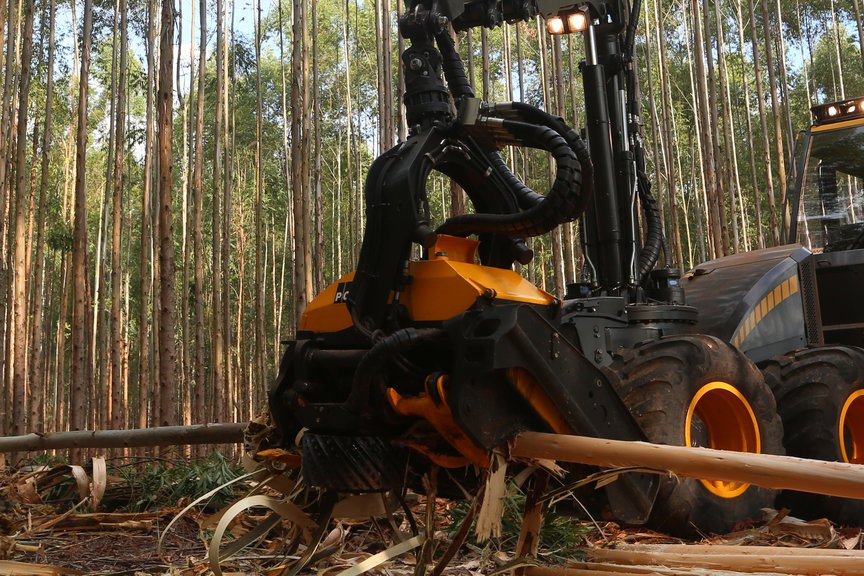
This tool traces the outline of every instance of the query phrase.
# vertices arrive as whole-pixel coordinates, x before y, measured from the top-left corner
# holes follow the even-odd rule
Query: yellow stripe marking
[[[759,301],[741,323],[735,333],[732,340],[736,347],[740,347],[746,339],[768,313],[789,297],[799,291],[799,281],[797,275],[793,275],[778,285]]]

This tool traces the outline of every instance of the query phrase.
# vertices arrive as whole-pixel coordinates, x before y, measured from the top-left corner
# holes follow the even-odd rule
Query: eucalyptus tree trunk
[[[794,130],[792,124],[790,105],[791,97],[787,71],[786,46],[784,35],[784,22],[780,0],[775,0],[775,13],[777,20],[777,34],[776,38],[780,61],[780,68],[781,72],[780,76],[782,92],[782,112],[786,122],[786,148],[790,154],[790,164],[794,166],[794,158],[791,158],[792,151],[794,150]]]
[[[742,80],[745,102],[745,116],[747,135],[747,148],[751,179],[751,189],[754,208],[754,217],[756,222],[757,247],[762,250],[765,246],[765,242],[758,182],[755,155],[754,135],[751,117],[750,85],[747,73],[747,61],[745,48],[744,27],[741,5],[741,0],[735,0],[737,29],[740,55],[742,64]]]
[[[196,102],[196,125],[194,139],[195,148],[192,187],[193,187],[193,212],[192,216],[194,269],[195,333],[194,370],[194,387],[192,393],[192,411],[198,421],[206,420],[205,342],[204,289],[204,249],[202,225],[203,205],[203,157],[204,153],[203,140],[204,101],[206,76],[207,0],[200,0],[200,38]],[[202,454],[200,450],[195,450],[198,455]]]
[[[34,282],[32,293],[31,335],[29,347],[30,353],[30,369],[31,389],[29,427],[31,431],[40,432],[44,431],[46,387],[43,381],[46,352],[44,348],[43,290],[44,286],[44,237],[46,216],[45,203],[47,193],[49,172],[49,159],[52,143],[53,117],[55,33],[56,9],[56,0],[50,0],[48,18],[48,32],[49,36],[47,53],[45,111],[43,137],[41,155],[41,168],[39,189],[37,234],[36,241],[35,268],[32,275]]]
[[[17,27],[18,15],[18,1],[8,0],[6,12],[9,32],[6,37],[6,43],[2,111],[0,111],[0,240],[6,239],[7,208],[11,200],[7,183],[8,153],[11,137],[13,79],[16,75],[15,66],[15,55],[13,26]],[[9,293],[13,288],[4,242],[0,241],[0,392],[7,413],[2,425],[4,432],[9,433],[12,425],[11,411],[12,385],[13,376],[8,371],[14,360],[8,353],[9,345],[14,337],[14,327],[10,326],[14,307],[10,308],[12,299]],[[0,36],[4,28],[0,24]]]
[[[345,150],[345,167],[347,188],[345,192],[349,199],[350,208],[349,215],[362,209],[358,200],[358,195],[354,193],[353,162],[352,155],[353,137],[353,107],[349,27],[350,16],[349,0],[345,0],[342,35],[345,75],[345,92],[344,96],[346,127]],[[360,243],[359,228],[354,225],[358,218],[350,218],[349,230],[350,254],[350,267],[355,268],[359,252],[358,247]],[[303,56],[298,42],[294,42],[292,53],[292,104],[291,109],[295,110],[294,79],[294,58]],[[302,213],[303,201],[302,197],[294,200],[295,234],[295,243],[298,236],[297,216]],[[303,283],[297,284],[298,278],[295,266],[295,293],[304,290]],[[295,296],[295,312],[303,312],[300,306],[300,298],[305,296]],[[292,146],[292,163],[297,150],[297,146]],[[294,254],[301,254],[295,244]],[[296,13],[298,0],[293,0]],[[294,127],[294,119],[292,115],[292,136]],[[295,194],[300,193],[296,188]],[[295,315],[298,320],[300,315]]]
[[[552,109],[552,95],[548,92],[553,83],[552,77],[555,72],[551,69],[548,59],[549,48],[548,43],[551,38],[538,17],[536,22],[540,51],[540,67],[541,71],[543,103],[545,109]],[[562,298],[566,288],[561,232],[560,225],[550,232],[552,249],[551,260],[553,271],[553,279],[554,293],[557,297]],[[554,177],[554,161],[549,157],[549,171],[550,177]],[[484,70],[486,66],[484,58]],[[484,53],[488,50],[484,48]]]
[[[697,155],[698,157],[698,166],[704,166],[705,160],[703,156],[704,150],[702,139],[703,128],[698,95],[696,78],[694,72],[694,60],[691,48],[695,41],[690,31],[690,16],[686,15],[686,7],[685,10],[684,25],[687,49],[691,104],[694,131],[689,133],[690,139],[688,147],[690,151],[691,164],[690,168],[692,197],[691,203],[697,217],[697,223],[700,252],[700,261],[714,257],[714,244],[709,222],[709,213],[704,173],[700,168],[697,172]],[[695,138],[696,147],[692,146]]]
[[[695,76],[698,84],[698,94],[699,112],[702,128],[701,133],[704,162],[703,178],[709,209],[709,232],[712,236],[714,248],[713,257],[719,257],[723,255],[725,246],[719,198],[719,192],[717,188],[717,182],[713,127],[709,110],[709,102],[708,72],[705,67],[705,58],[702,20],[699,0],[693,0],[692,4],[693,18]]]
[[[315,275],[313,284],[315,295],[324,290],[326,286],[323,263],[325,260],[324,203],[322,183],[322,175],[321,104],[318,34],[312,36],[312,87],[314,143],[313,157],[314,225],[314,247],[319,265],[313,267]],[[392,92],[391,59],[390,54],[391,48],[389,18],[389,0],[384,0],[384,53],[381,58],[385,61],[384,95],[387,111],[385,118],[388,122],[386,141],[388,149],[395,146],[392,104],[393,96]],[[312,20],[312,29],[318,31],[318,0],[311,0]]]
[[[566,117],[565,108],[565,99],[563,65],[563,59],[560,36],[551,36],[552,52],[554,73],[555,113],[562,118]],[[563,275],[564,290],[566,291],[566,285],[576,281],[575,261],[573,247],[573,232],[571,224],[567,222],[555,229],[560,231],[555,235],[560,237],[562,253]]]
[[[255,46],[256,60],[256,112],[255,197],[254,215],[255,223],[255,296],[254,301],[255,313],[254,328],[255,336],[254,359],[254,381],[256,385],[255,390],[259,390],[265,383],[264,302],[264,286],[263,237],[262,206],[264,193],[263,188],[263,124],[262,115],[263,111],[261,79],[261,47],[262,33],[261,10],[261,0],[256,0],[256,7]]]
[[[305,110],[303,81],[304,77],[303,59],[304,55],[305,4],[305,0],[293,0],[292,29],[291,88],[291,108],[293,112],[291,122],[291,187],[294,193],[293,206],[295,227],[294,272],[294,283],[295,287],[294,300],[295,317],[299,319],[306,306],[311,299],[311,291],[307,287],[306,253],[309,249],[308,232],[310,222],[306,219],[308,196],[308,190],[304,188],[304,174],[308,159],[303,143],[306,115],[302,112]]]
[[[25,431],[27,410],[25,391],[27,376],[27,354],[28,300],[26,258],[26,235],[29,191],[27,179],[27,138],[29,95],[31,77],[34,6],[28,2],[24,8],[24,24],[23,45],[19,78],[19,112],[17,130],[15,181],[16,202],[14,240],[14,335],[12,424],[11,431],[13,435],[20,435]],[[17,460],[14,454],[12,460],[14,464]]]
[[[765,42],[766,66],[768,70],[770,95],[774,128],[774,139],[778,176],[778,184],[780,195],[780,205],[784,206],[786,197],[786,177],[785,158],[782,131],[782,117],[777,94],[778,84],[776,76],[771,37],[772,33],[767,0],[761,0],[763,24],[763,34]],[[777,221],[777,209],[772,196],[768,197],[773,220]],[[779,228],[776,235],[779,243]]]
[[[155,46],[156,42],[155,11],[155,0],[150,0],[148,8],[147,65],[147,95],[145,129],[145,149],[141,217],[141,235],[140,258],[141,262],[140,285],[139,333],[138,337],[139,351],[139,369],[138,426],[145,429],[150,423],[150,399],[152,395],[153,374],[151,364],[151,305],[152,300],[151,293],[153,282],[153,266],[151,261],[152,237],[152,219],[151,208],[152,204],[153,140],[154,93],[156,88],[155,71]]]
[[[215,113],[213,137],[214,147],[211,203],[212,207],[212,278],[211,282],[212,298],[211,324],[212,336],[211,363],[213,367],[212,374],[212,410],[211,421],[222,422],[224,418],[226,400],[225,393],[226,386],[225,369],[225,344],[223,331],[222,310],[222,279],[223,275],[221,254],[222,250],[221,186],[223,177],[223,164],[224,98],[225,35],[223,5],[223,0],[217,0],[216,11],[217,26],[216,35],[217,51],[216,55],[215,102]]]
[[[487,102],[490,100],[491,82],[490,60],[489,53],[489,43],[487,29],[483,26],[481,29],[481,72],[482,76],[481,83],[481,87],[482,99]]]
[[[291,157],[289,142],[289,133],[287,87],[284,45],[282,0],[278,0],[279,47],[280,61],[282,133],[283,157],[282,174],[287,194],[286,200],[287,206],[292,207],[294,192],[291,188],[291,182],[289,164]],[[294,240],[293,209],[288,208],[286,212],[283,239],[283,255],[282,259],[277,324],[277,343],[282,334],[282,323],[285,312],[284,299],[287,254],[294,255]],[[289,309],[289,317],[290,333],[294,334],[294,309],[293,304]],[[279,347],[278,342],[274,357],[274,365],[278,365]],[[341,220],[337,217],[336,222],[338,240]],[[341,184],[341,171],[338,171],[337,177]],[[337,167],[339,159],[341,151],[337,155]],[[337,262],[337,271],[341,265],[341,262]],[[290,285],[293,286],[293,270]],[[336,150],[342,150],[340,145]],[[340,198],[336,200],[338,206]],[[290,292],[294,293],[293,287]]]
[[[763,166],[765,170],[768,199],[769,223],[771,231],[771,246],[779,245],[780,240],[776,206],[770,145],[768,131],[760,58],[759,59],[758,36],[754,5],[754,0],[748,0],[748,4],[751,27],[751,48],[753,56],[754,74],[756,82],[758,111],[759,113],[763,152]],[[754,199],[757,203],[762,201],[758,196]]]
[[[83,18],[83,43],[81,53],[81,70],[79,75],[78,122],[76,142],[76,152],[75,209],[73,243],[73,263],[72,358],[70,392],[69,423],[70,430],[79,430],[84,428],[88,382],[87,341],[86,335],[89,306],[86,281],[87,241],[86,165],[87,147],[88,93],[93,20],[93,0],[85,0]],[[80,451],[72,451],[69,458],[73,461],[80,459]]]
[[[734,137],[733,117],[729,93],[726,57],[726,50],[722,17],[719,0],[715,0],[714,5],[715,9],[716,31],[715,37],[718,60],[717,76],[720,84],[720,103],[722,108],[723,122],[722,134],[725,152],[718,150],[720,155],[724,159],[726,180],[725,185],[728,193],[732,233],[725,236],[728,243],[731,235],[732,247],[737,254],[740,250],[740,243],[737,199],[740,194],[737,188],[737,164]],[[721,206],[724,204],[722,195],[719,199]],[[724,226],[726,221],[724,217]]]
[[[115,128],[115,142],[114,163],[111,268],[112,294],[111,299],[111,346],[110,411],[111,417],[110,426],[115,429],[120,429],[124,420],[123,411],[125,407],[122,396],[123,385],[122,380],[122,359],[124,344],[121,321],[122,282],[121,259],[122,221],[122,200],[125,166],[125,141],[127,65],[128,37],[128,0],[120,0],[120,63]]]
[[[159,340],[160,362],[160,391],[159,426],[175,425],[177,420],[176,412],[177,404],[175,365],[176,361],[175,338],[175,313],[174,276],[175,270],[173,236],[172,203],[173,170],[172,155],[173,105],[173,59],[174,15],[173,0],[162,0],[159,76],[158,132],[160,175],[159,189],[160,203],[160,265],[161,271],[160,304],[161,311]]]

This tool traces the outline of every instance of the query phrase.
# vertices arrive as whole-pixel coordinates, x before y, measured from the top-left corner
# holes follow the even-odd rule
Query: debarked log
[[[27,435],[0,437],[0,452],[18,452],[76,448],[122,448],[189,445],[198,444],[233,444],[242,442],[246,423],[216,423],[187,426],[170,426],[138,429],[93,431],[89,430],[47,433],[43,434],[33,433]]]
[[[523,432],[511,443],[510,456],[518,458],[548,459],[606,467],[641,467],[665,470],[683,477],[750,483],[770,488],[795,490],[843,497],[864,498],[864,465],[814,460],[785,456],[716,450],[705,448],[661,445],[632,441],[621,441],[577,436],[532,432]]]

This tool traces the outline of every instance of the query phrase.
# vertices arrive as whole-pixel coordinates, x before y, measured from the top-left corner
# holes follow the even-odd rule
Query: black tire
[[[783,454],[782,425],[777,413],[774,398],[757,367],[745,356],[726,342],[705,334],[667,337],[622,351],[610,367],[621,377],[619,393],[651,443],[686,446],[685,432],[688,410],[692,402],[696,408],[704,397],[698,392],[711,389],[718,382],[727,383],[727,389],[736,389],[747,403],[737,400],[747,416],[746,427],[755,439],[757,426],[762,453]],[[710,490],[702,480],[686,478],[664,478],[648,526],[676,535],[693,536],[702,533],[727,533],[740,522],[760,518],[762,508],[773,506],[776,491],[752,485],[713,485],[717,491],[723,489],[724,497]],[[734,391],[721,390],[720,395],[729,394],[731,398],[739,398]],[[748,403],[752,411],[752,417],[745,407]],[[691,445],[708,443],[691,441]]]
[[[861,348],[845,346],[827,346],[806,349],[772,359],[762,367],[766,381],[773,390],[786,433],[784,442],[787,453],[792,456],[829,461],[842,461],[850,459],[849,451],[844,459],[839,428],[842,409],[851,395],[864,388],[864,352]],[[843,498],[784,490],[777,505],[789,508],[794,516],[810,519],[826,517],[840,524],[864,526],[864,500]]]

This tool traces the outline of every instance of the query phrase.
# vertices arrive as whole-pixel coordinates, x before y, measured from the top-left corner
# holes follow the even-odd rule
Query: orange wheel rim
[[[849,463],[864,464],[864,389],[853,392],[847,399],[841,411],[839,423],[839,433],[841,452],[844,461]]]
[[[750,404],[737,388],[729,383],[716,381],[708,383],[701,387],[690,402],[685,422],[685,442],[687,446],[702,446],[714,449],[756,453],[761,453],[761,439],[757,420]],[[711,493],[724,498],[734,498],[744,493],[749,487],[749,483],[702,479],[702,483]],[[864,411],[864,401],[860,406]]]

